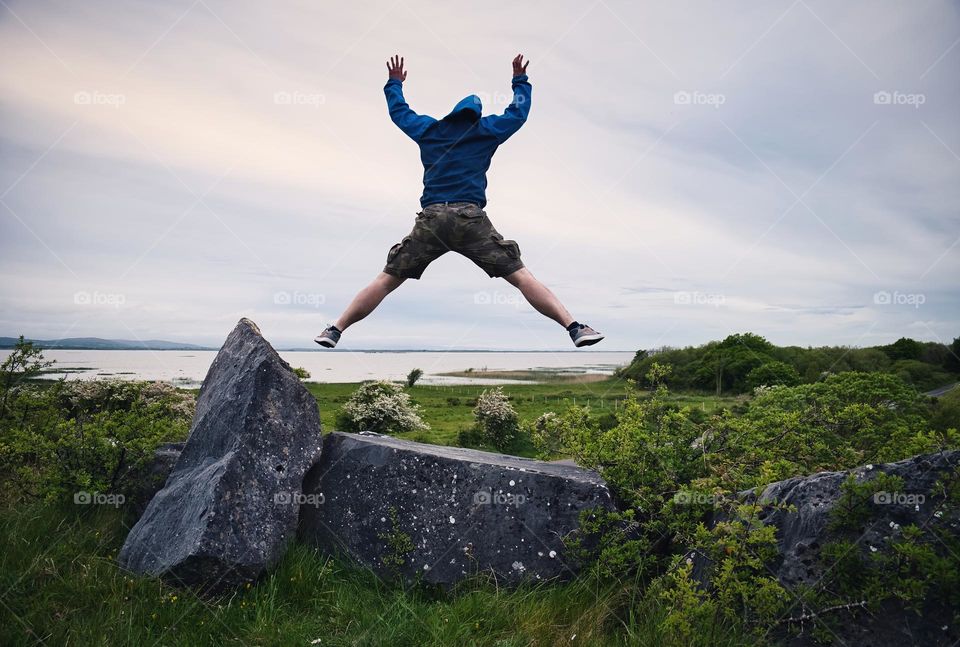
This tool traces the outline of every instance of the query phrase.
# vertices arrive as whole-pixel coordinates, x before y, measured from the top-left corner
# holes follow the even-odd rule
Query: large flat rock
[[[475,573],[488,573],[504,584],[515,584],[525,580],[564,579],[574,575],[575,566],[566,555],[562,538],[577,528],[581,509],[614,507],[606,485],[597,473],[578,467],[468,449],[423,444],[374,434],[333,433],[326,436],[322,457],[304,480],[304,495],[311,498],[301,509],[300,538],[332,554],[346,554],[382,575],[449,585]]]
[[[190,434],[163,488],[151,499],[139,521],[133,526],[119,555],[120,565],[134,572],[160,576],[177,583],[212,591],[225,590],[259,577],[280,558],[296,530],[302,482],[307,470],[317,461],[323,444],[317,402],[262,335],[254,323],[243,318],[229,335],[210,368],[201,389]]]

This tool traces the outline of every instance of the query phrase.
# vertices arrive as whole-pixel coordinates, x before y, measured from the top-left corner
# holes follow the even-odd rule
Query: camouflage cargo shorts
[[[419,279],[426,268],[431,262],[449,251],[456,252],[468,258],[492,277],[506,276],[524,267],[517,242],[505,239],[494,227],[484,211],[476,204],[464,202],[429,204],[418,214],[412,231],[389,250],[383,272],[402,278]]]

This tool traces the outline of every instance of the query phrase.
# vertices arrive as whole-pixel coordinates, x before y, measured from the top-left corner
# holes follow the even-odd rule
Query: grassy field
[[[628,389],[628,382],[612,377],[598,381],[572,382],[562,378],[555,381],[535,384],[509,384],[502,386],[522,421],[535,419],[547,411],[560,412],[572,404],[589,406],[594,417],[610,416],[616,412]],[[477,396],[490,387],[473,385],[455,386],[417,385],[407,390],[413,401],[422,406],[422,417],[430,426],[431,430],[400,436],[424,442],[447,445],[457,445],[457,432],[473,423],[473,409]],[[336,412],[357,388],[357,383],[308,383],[307,387],[319,402],[322,423],[325,431],[334,429]],[[683,406],[692,406],[710,412],[721,406],[729,407],[740,398],[680,394],[669,396]],[[532,455],[533,448],[522,443],[510,450],[521,455]]]
[[[597,382],[609,379],[606,375],[595,373],[588,373],[572,371],[555,370],[510,370],[466,369],[468,370],[447,372],[437,374],[443,376],[508,380],[517,380],[537,382],[553,382],[576,383]]]
[[[116,566],[116,555],[133,521],[127,512],[106,507],[92,508],[43,506],[0,510],[0,538],[5,549],[0,554],[0,645],[128,646],[150,647],[164,645],[196,647],[220,645],[295,646],[432,646],[551,647],[557,645],[664,645],[657,626],[665,612],[657,596],[639,597],[640,583],[600,584],[587,577],[565,584],[544,585],[507,591],[475,579],[447,593],[419,588],[408,589],[378,580],[372,573],[323,556],[304,546],[293,546],[273,572],[255,586],[216,598],[204,599],[151,578],[132,577]],[[693,645],[739,645],[748,643],[723,626],[704,630]]]
[[[450,592],[380,581],[372,572],[299,545],[292,546],[278,566],[256,586],[215,598],[204,598],[149,577],[134,577],[118,568],[115,558],[136,516],[125,508],[35,504],[3,507],[0,516],[0,645],[183,645],[192,646],[221,645],[331,645],[543,647],[557,645],[665,645],[659,626],[668,612],[661,597],[638,582],[604,583],[585,575],[572,582],[544,584],[506,591],[483,579],[469,580]],[[594,416],[608,416],[617,410],[627,390],[626,383],[612,378],[597,382],[575,383],[511,384],[504,387],[523,421],[533,419],[547,411],[561,411],[569,404],[589,405]],[[414,435],[417,440],[455,445],[458,430],[471,424],[474,400],[487,386],[421,386],[408,389],[432,430]],[[333,429],[336,411],[359,385],[307,383],[318,401],[325,430]],[[694,645],[749,645],[729,627],[711,624],[700,628]],[[677,402],[709,410],[735,403],[735,399],[676,395]],[[534,455],[532,446],[520,445],[515,453]]]

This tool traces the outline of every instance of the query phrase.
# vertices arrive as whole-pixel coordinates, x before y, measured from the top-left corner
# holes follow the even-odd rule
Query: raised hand
[[[526,74],[527,65],[529,64],[529,59],[525,64],[523,61],[523,54],[519,54],[512,60],[513,70],[513,76],[524,75]]]
[[[395,79],[404,82],[408,73],[403,69],[404,63],[404,59],[398,55],[396,55],[387,62],[388,74],[389,79]]]

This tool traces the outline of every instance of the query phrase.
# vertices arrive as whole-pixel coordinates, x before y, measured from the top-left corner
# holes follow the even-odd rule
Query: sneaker
[[[313,340],[318,344],[326,348],[334,348],[340,339],[341,335],[341,331],[334,326],[331,326],[327,328],[318,336]]]
[[[569,330],[570,336],[576,347],[588,346],[595,344],[604,339],[604,335],[598,332],[586,325],[582,324],[578,324],[576,328]]]

